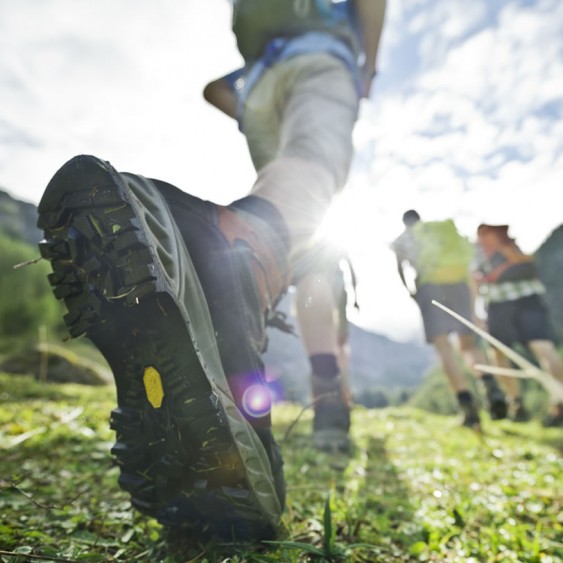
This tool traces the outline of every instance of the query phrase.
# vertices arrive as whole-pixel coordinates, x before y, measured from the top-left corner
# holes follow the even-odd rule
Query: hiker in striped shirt
[[[493,225],[481,224],[477,230],[477,254],[474,266],[474,278],[485,301],[489,333],[505,345],[513,347],[519,344],[527,348],[535,358],[542,369],[553,375],[557,380],[563,382],[563,361],[556,348],[556,337],[550,321],[548,308],[544,300],[545,288],[538,276],[533,257],[522,252],[508,232],[509,227],[505,225]],[[514,420],[521,421],[529,419],[522,402],[521,384],[513,377],[501,377],[502,383],[511,400],[511,415]],[[544,426],[563,426],[563,404],[556,400],[552,400],[550,411],[543,421]],[[495,350],[496,363],[502,367],[510,367],[510,361],[499,351]]]

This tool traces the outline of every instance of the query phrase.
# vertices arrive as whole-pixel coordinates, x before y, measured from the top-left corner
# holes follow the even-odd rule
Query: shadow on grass
[[[370,524],[362,538],[368,542],[375,541],[381,541],[382,538],[392,534],[398,534],[401,540],[407,541],[404,532],[412,539],[412,524],[414,520],[414,509],[409,500],[409,491],[401,479],[395,466],[389,461],[384,440],[379,438],[370,438],[366,449],[368,453],[368,463],[366,477],[359,492],[357,503],[366,514]]]
[[[306,542],[319,547],[323,545],[324,534],[323,509],[327,495],[331,490],[334,505],[332,526],[335,530],[335,540],[346,552],[346,561],[367,561],[392,560],[392,554],[400,552],[404,553],[412,543],[424,539],[421,527],[414,522],[414,509],[409,500],[409,492],[387,454],[385,438],[372,435],[360,435],[349,455],[317,452],[311,448],[311,432],[298,431],[293,434],[283,448],[286,465],[286,475],[288,486],[288,506],[286,519],[294,541]]]
[[[508,436],[534,441],[552,448],[560,454],[563,454],[563,433],[560,428],[548,429],[539,428],[541,429],[537,432],[529,432],[528,422],[525,426],[521,427],[513,425],[510,427],[502,427],[501,432]]]

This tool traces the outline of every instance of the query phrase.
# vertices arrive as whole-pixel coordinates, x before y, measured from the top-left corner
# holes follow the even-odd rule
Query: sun
[[[335,197],[317,231],[317,235],[318,239],[328,242],[337,248],[342,250],[346,254],[353,249],[358,237],[359,221],[358,205],[359,201],[355,198],[342,194]]]

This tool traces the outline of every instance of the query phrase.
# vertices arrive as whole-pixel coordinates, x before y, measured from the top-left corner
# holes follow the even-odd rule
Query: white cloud
[[[31,0],[0,0],[0,83],[7,82],[9,87],[2,90],[0,108],[0,138],[10,135],[12,142],[0,148],[0,184],[24,198],[36,202],[54,170],[74,154],[87,151],[109,159],[120,169],[134,171],[175,182],[200,195],[225,202],[231,193],[234,198],[248,190],[254,176],[244,141],[236,126],[202,101],[201,92],[206,82],[235,67],[240,63],[229,28],[230,6],[223,0],[206,0],[204,5],[194,1],[167,0],[157,3],[147,0],[116,2],[109,0],[43,0],[39,2]],[[224,33],[208,33],[215,28],[224,29]]]
[[[561,28],[563,21],[563,5],[554,5],[553,11],[514,6],[506,2],[506,7],[501,11],[498,27],[487,27],[464,42],[451,48],[444,65],[436,66],[420,80],[421,89],[431,91],[446,89],[453,97],[464,97],[472,100],[498,124],[516,121],[549,101],[561,99],[560,79],[563,69],[561,54],[563,43]]]
[[[560,32],[563,15],[563,5],[550,1],[532,8],[507,2],[501,5],[497,24],[492,20],[480,31],[461,42],[450,41],[447,56],[442,60],[439,54],[426,53],[425,72],[415,77],[413,91],[394,97],[389,96],[378,104],[379,113],[372,131],[375,137],[375,159],[371,176],[378,180],[382,191],[393,194],[395,185],[400,182],[402,194],[406,182],[417,182],[416,189],[422,191],[428,186],[443,190],[442,204],[444,213],[467,215],[451,192],[457,193],[463,185],[473,190],[474,178],[494,178],[495,185],[506,184],[505,191],[514,190],[514,184],[531,175],[553,181],[551,170],[557,154],[562,153],[561,119],[537,114],[550,101],[562,108],[561,89],[553,87],[563,74],[563,37]],[[439,21],[449,21],[452,29],[444,34],[453,39],[470,31],[484,16],[484,2],[477,3],[465,26],[458,24],[468,3],[454,2],[435,5],[425,11],[421,9],[416,17],[425,23],[414,22],[415,31],[432,36],[431,30]],[[421,3],[411,4],[404,10],[419,10]]]

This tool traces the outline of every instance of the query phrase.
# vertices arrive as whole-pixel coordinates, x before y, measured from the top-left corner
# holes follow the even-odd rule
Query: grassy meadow
[[[543,429],[537,421],[521,424],[485,419],[483,435],[459,426],[458,417],[438,415],[407,407],[369,410],[356,406],[353,415],[353,450],[350,455],[320,454],[310,447],[311,412],[293,404],[275,405],[274,431],[283,448],[289,497],[277,543],[230,546],[169,537],[156,522],[131,510],[128,497],[117,485],[118,471],[108,454],[114,437],[108,426],[108,415],[115,402],[113,386],[91,387],[72,384],[41,384],[28,377],[0,375],[0,560],[8,562],[41,561],[136,561],[161,562],[346,561],[531,562],[554,563],[563,560],[563,434],[560,429]]]

